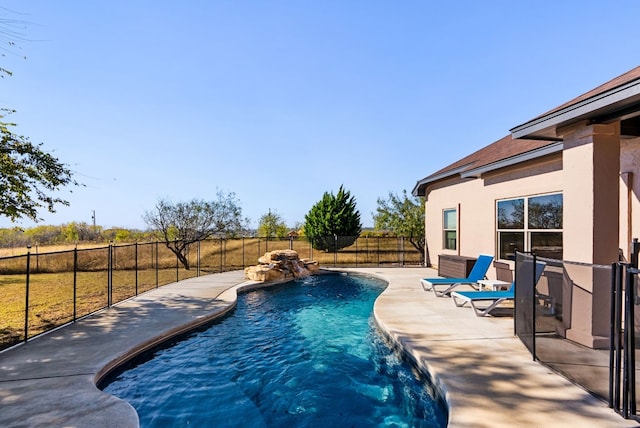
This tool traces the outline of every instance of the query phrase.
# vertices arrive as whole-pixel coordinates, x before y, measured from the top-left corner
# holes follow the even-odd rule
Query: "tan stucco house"
[[[500,265],[512,267],[513,250],[533,251],[541,257],[594,265],[607,265],[629,256],[629,242],[640,235],[640,66],[630,71],[552,110],[513,128],[507,136],[460,160],[418,181],[413,190],[413,195],[425,197],[427,245],[431,263],[437,264],[439,256],[452,255],[476,257],[481,253],[493,255]],[[563,282],[580,283],[581,293],[571,292],[572,303],[567,302],[565,289],[565,313],[575,317],[580,313],[591,313],[594,302],[604,303],[609,297],[598,295],[597,276],[574,278],[565,269]],[[604,345],[610,323],[593,321],[586,331],[572,331],[572,322],[568,318],[565,336],[590,346]],[[492,268],[488,275],[495,278],[500,272]],[[602,294],[610,288],[602,286]]]

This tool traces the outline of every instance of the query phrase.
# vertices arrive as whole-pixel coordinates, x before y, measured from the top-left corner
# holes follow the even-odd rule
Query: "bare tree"
[[[195,199],[189,202],[174,203],[163,199],[159,200],[153,210],[145,212],[143,219],[150,228],[158,232],[168,249],[172,251],[187,270],[190,268],[188,255],[190,244],[215,236],[233,236],[243,230],[245,220],[242,219],[241,209],[234,193],[224,194],[218,191],[216,200],[209,202]]]

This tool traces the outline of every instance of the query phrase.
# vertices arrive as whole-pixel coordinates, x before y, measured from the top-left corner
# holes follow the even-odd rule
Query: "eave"
[[[563,142],[557,142],[525,153],[501,160],[476,168],[465,171],[460,174],[461,178],[479,178],[485,173],[508,167],[555,153],[562,152],[563,148]]]
[[[623,117],[630,117],[640,113],[640,78],[625,84],[541,116],[523,124],[515,127],[510,130],[514,139],[522,138],[535,139],[558,139],[563,136],[558,134],[556,129],[582,121],[603,123]]]
[[[427,177],[417,182],[412,191],[412,196],[425,196],[425,190],[426,186],[432,183],[448,178],[456,176],[460,174],[469,167],[465,165],[460,167],[435,175]]]

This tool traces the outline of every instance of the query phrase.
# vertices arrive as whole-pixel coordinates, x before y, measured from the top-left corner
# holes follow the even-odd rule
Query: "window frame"
[[[445,250],[457,251],[458,247],[458,208],[446,208],[442,210],[442,248]],[[447,221],[448,218],[447,213],[453,213],[453,219],[455,220],[455,224],[451,228],[446,226],[450,226]],[[451,233],[454,236],[453,241],[453,248],[449,247],[449,243],[451,240]]]
[[[499,260],[512,260],[514,247],[503,252],[502,244],[502,237],[509,233],[516,235],[521,235],[519,239],[512,239],[512,241],[522,242],[523,248],[518,248],[518,250],[525,251],[531,251],[532,247],[532,242],[538,237],[543,234],[553,235],[554,234],[559,235],[560,247],[558,251],[561,259],[563,254],[563,211],[564,203],[562,192],[549,192],[551,193],[537,194],[500,199],[495,200],[495,209],[496,253]],[[559,218],[560,228],[535,228],[530,225],[531,220],[529,214],[530,200],[549,196],[560,196],[560,214]],[[523,200],[522,215],[522,219],[515,219],[514,223],[521,223],[523,227],[506,227],[500,228],[500,203],[515,201]]]

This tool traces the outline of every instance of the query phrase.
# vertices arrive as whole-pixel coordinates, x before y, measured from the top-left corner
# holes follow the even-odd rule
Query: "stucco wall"
[[[499,173],[485,174],[482,178],[443,184],[429,188],[426,203],[426,227],[427,243],[432,264],[437,265],[439,254],[456,254],[475,257],[482,253],[496,256],[497,250],[495,224],[496,200],[517,197],[562,191],[562,161],[560,153],[539,161],[503,170]],[[458,251],[443,250],[443,224],[442,211],[446,209],[459,207],[458,242]],[[488,273],[488,277],[496,279],[495,269],[491,268]]]
[[[623,251],[625,257],[628,259],[629,255],[629,243],[632,238],[640,238],[640,139],[622,140],[620,148],[620,168],[621,174],[620,181],[620,247]]]

